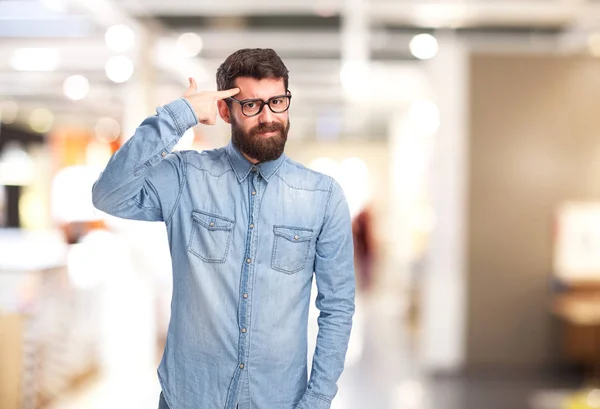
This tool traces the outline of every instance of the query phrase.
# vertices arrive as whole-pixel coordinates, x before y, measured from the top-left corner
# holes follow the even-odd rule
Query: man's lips
[[[265,131],[263,132],[258,132],[259,135],[264,136],[273,136],[278,134],[278,131]]]

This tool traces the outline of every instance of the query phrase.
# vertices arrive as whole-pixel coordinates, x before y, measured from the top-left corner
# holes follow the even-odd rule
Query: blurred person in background
[[[372,229],[373,218],[371,208],[366,206],[352,219],[352,228],[353,234],[357,281],[358,289],[367,294],[372,289],[374,278],[373,276],[374,272],[373,268],[375,256],[375,248],[374,235]]]
[[[288,88],[288,69],[272,49],[242,49],[230,55],[217,70],[217,92],[197,92],[193,78],[183,97],[157,109],[157,114],[146,119],[131,138],[112,157],[93,187],[93,202],[98,209],[122,218],[164,222],[167,229],[173,269],[173,291],[171,315],[164,354],[158,370],[162,390],[159,409],[223,408],[228,409],[328,409],[337,391],[337,382],[342,372],[354,314],[355,285],[351,220],[347,203],[341,188],[332,178],[308,169],[287,157],[284,150],[290,125],[288,113],[292,96]],[[187,129],[199,123],[215,125],[217,111],[222,119],[231,126],[231,141],[226,147],[208,151],[182,151],[169,153]],[[307,327],[313,272],[318,290],[316,304],[320,311],[316,348],[309,378],[307,358]]]

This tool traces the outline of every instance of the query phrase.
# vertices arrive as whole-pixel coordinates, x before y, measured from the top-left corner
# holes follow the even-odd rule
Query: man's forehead
[[[258,98],[266,100],[271,97],[284,94],[285,92],[285,86],[282,78],[267,78],[259,80],[247,77],[241,77],[236,79],[236,86],[240,89],[240,93],[236,97],[236,99],[245,99]]]

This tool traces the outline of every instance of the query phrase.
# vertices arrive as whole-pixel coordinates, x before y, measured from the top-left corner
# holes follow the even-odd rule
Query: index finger
[[[233,96],[239,93],[241,89],[237,88],[232,88],[232,89],[217,91],[213,93],[215,100],[219,100]]]

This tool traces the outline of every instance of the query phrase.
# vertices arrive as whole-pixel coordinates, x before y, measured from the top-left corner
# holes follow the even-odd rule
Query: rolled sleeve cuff
[[[198,120],[196,115],[191,105],[186,99],[183,97],[164,106],[164,108],[170,115],[173,119],[177,128],[178,132],[180,136],[186,131],[190,128],[198,124]]]
[[[331,409],[331,401],[324,397],[321,397],[310,392],[305,392],[302,398],[296,408],[297,409]]]

